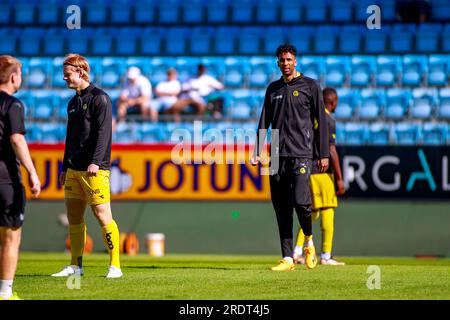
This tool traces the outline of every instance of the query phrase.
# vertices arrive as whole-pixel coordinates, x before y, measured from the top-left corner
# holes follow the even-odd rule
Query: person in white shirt
[[[178,72],[173,68],[167,69],[167,81],[163,81],[158,84],[155,89],[155,93],[157,97],[153,100],[152,104],[152,108],[158,112],[164,113],[174,105],[178,101],[178,96],[181,91],[181,84],[178,79]]]
[[[146,119],[149,115],[152,121],[157,121],[158,113],[151,108],[152,87],[149,79],[142,75],[140,69],[133,66],[128,69],[127,74],[127,78],[122,89],[117,105],[118,119],[119,122],[125,121],[126,114],[139,113]]]
[[[206,68],[203,64],[199,64],[197,77],[191,79],[182,85],[182,92],[178,100],[168,111],[174,115],[176,123],[181,121],[180,114],[187,106],[192,105],[197,110],[197,114],[203,115],[206,109],[207,100],[207,96],[217,90],[224,90],[224,85],[213,77],[207,74],[206,73]]]

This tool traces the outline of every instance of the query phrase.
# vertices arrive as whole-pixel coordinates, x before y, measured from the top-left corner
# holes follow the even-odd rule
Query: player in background
[[[20,169],[20,163],[24,166],[29,175],[31,196],[39,197],[41,185],[31,158],[25,137],[24,112],[24,107],[21,101],[13,96],[20,88],[22,81],[21,63],[14,57],[3,54],[0,58],[0,300],[20,300],[13,290],[13,284],[18,262],[22,226],[24,221],[25,195]]]
[[[106,93],[89,82],[89,74],[90,68],[88,62],[83,56],[76,54],[68,54],[65,59],[63,72],[67,87],[76,91],[75,96],[68,102],[68,120],[63,165],[59,180],[64,187],[65,201],[69,223],[69,231],[71,246],[71,264],[58,273],[51,275],[55,277],[64,277],[74,274],[83,275],[82,262],[84,247],[86,239],[86,225],[84,219],[84,213],[88,203],[101,227],[103,240],[110,257],[107,278],[118,278],[122,276],[119,257],[119,229],[112,216],[110,201],[110,164],[112,129],[112,109],[110,97]]]
[[[337,195],[343,195],[345,192],[344,184],[335,143],[336,131],[336,121],[331,115],[337,107],[338,101],[338,97],[335,89],[328,87],[323,90],[323,96],[326,109],[327,118],[329,133],[329,138],[331,165],[327,172],[323,173],[314,168],[313,169],[310,181],[310,186],[312,201],[312,219],[316,221],[321,213],[322,249],[320,264],[327,265],[346,265],[334,259],[331,257],[334,229],[334,208],[338,206]],[[298,233],[296,245],[294,252],[294,262],[304,264],[306,259],[303,256],[303,245],[305,237],[300,226]]]

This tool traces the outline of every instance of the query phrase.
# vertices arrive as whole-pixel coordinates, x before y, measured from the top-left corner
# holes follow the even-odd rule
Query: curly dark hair
[[[295,56],[297,55],[297,51],[296,47],[290,44],[283,44],[278,47],[276,51],[276,56],[278,57],[283,53],[290,53]]]

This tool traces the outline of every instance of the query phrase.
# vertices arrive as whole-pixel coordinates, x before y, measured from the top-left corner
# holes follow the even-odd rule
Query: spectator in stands
[[[396,0],[396,12],[398,19],[403,22],[412,23],[418,23],[416,24],[422,23],[428,21],[431,14],[431,5],[428,0]]]
[[[177,102],[179,93],[181,92],[181,84],[178,78],[178,72],[173,68],[167,69],[167,80],[161,82],[157,85],[155,89],[155,93],[157,97],[153,100],[151,108],[159,112],[164,113],[171,108]]]
[[[123,86],[117,106],[118,118],[118,122],[125,121],[126,114],[141,114],[145,120],[150,116],[151,121],[157,121],[158,113],[151,108],[152,87],[149,79],[142,75],[140,69],[133,66],[128,69],[126,77],[127,78]]]
[[[198,68],[198,72],[196,77],[192,78],[182,85],[182,91],[178,100],[168,111],[174,115],[176,122],[180,122],[180,113],[191,104],[196,110],[198,115],[204,115],[207,106],[208,96],[215,91],[224,89],[224,85],[213,77],[207,74],[205,65],[199,63]]]

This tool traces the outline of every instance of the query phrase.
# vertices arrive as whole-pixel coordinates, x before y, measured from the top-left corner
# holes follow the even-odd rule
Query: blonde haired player
[[[331,165],[327,172],[321,173],[313,170],[310,180],[310,189],[312,200],[312,219],[316,221],[321,213],[322,217],[321,221],[322,237],[322,250],[320,263],[324,265],[343,265],[346,263],[337,261],[331,257],[334,228],[334,208],[338,206],[337,195],[345,194],[345,189],[335,143],[336,127],[335,121],[330,114],[336,109],[338,102],[338,97],[335,89],[327,87],[323,91],[323,97],[327,115],[327,119],[329,130],[329,138]],[[303,250],[303,246],[305,238],[301,228],[299,228],[296,245],[294,251],[294,262],[304,264]],[[335,192],[335,182],[337,190]]]
[[[86,239],[86,225],[84,221],[84,213],[87,205],[89,204],[102,229],[102,237],[110,256],[109,269],[106,278],[118,278],[122,276],[119,257],[119,232],[118,227],[112,216],[110,201],[110,163],[112,128],[112,110],[110,97],[106,93],[89,82],[89,64],[83,56],[76,54],[68,54],[64,60],[63,79],[67,82],[67,87],[76,91],[75,95],[70,101],[67,108],[68,119],[64,158],[60,181],[64,187],[65,201],[69,223],[69,230],[71,245],[71,264],[58,273],[51,275],[55,277],[65,277],[74,274],[83,275],[82,262],[84,247]]]

